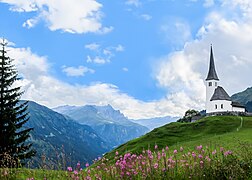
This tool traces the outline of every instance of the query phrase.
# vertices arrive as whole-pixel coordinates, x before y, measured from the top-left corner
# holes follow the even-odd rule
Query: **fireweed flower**
[[[89,163],[86,163],[86,167],[89,167]]]
[[[197,146],[197,150],[201,150],[203,146],[201,145],[199,146]]]
[[[117,150],[115,153],[116,156],[119,154]]]
[[[170,150],[169,149],[168,145],[167,147],[166,145],[166,151]]]
[[[173,153],[176,154],[177,154],[178,151],[175,149]]]
[[[212,155],[215,155],[217,152],[215,149],[212,153]]]
[[[67,167],[67,171],[72,172],[73,171],[72,167]]]
[[[198,156],[201,160],[203,157],[200,153]]]
[[[155,163],[154,165],[154,169],[157,169],[158,167],[158,163]]]
[[[183,147],[180,147],[180,151],[182,152],[183,151]]]

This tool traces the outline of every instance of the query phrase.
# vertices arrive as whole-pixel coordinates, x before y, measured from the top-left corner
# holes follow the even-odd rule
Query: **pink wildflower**
[[[198,156],[201,160],[203,157],[200,153]]]
[[[175,149],[173,153],[176,154],[177,154],[178,151]]]
[[[119,154],[117,150],[115,153],[116,156]]]
[[[86,167],[89,167],[89,163],[86,163]]]
[[[155,145],[154,149],[155,147],[155,150],[158,149],[158,145]]]
[[[227,156],[232,154],[232,151],[227,150],[229,151],[224,152],[224,156]]]
[[[169,149],[168,145],[167,147],[166,145],[166,151],[170,150]]]
[[[216,154],[217,151],[215,149],[212,153],[212,155]]]
[[[70,173],[71,172],[73,171],[72,167],[67,167],[67,169]]]
[[[180,147],[180,151],[182,152],[183,151],[183,147]]]
[[[203,146],[201,145],[199,146],[197,146],[197,150],[201,150]]]
[[[78,175],[78,171],[76,170],[74,170],[74,174],[77,175]]]
[[[157,169],[158,167],[158,163],[155,163],[154,165],[154,169]]]

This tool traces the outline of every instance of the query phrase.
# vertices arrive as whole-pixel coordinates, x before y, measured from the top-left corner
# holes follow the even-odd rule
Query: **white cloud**
[[[103,64],[110,63],[112,58],[116,55],[116,52],[122,52],[124,51],[124,47],[123,46],[119,44],[116,46],[101,47],[101,45],[96,43],[93,43],[85,45],[85,48],[95,52],[95,55],[93,57],[90,55],[87,56],[86,62],[91,63],[99,64]]]
[[[69,67],[63,66],[62,69],[62,71],[66,73],[67,76],[77,76],[75,77],[79,76],[83,76],[87,73],[92,73],[96,72],[92,69],[88,68],[84,66],[74,67]]]
[[[119,44],[119,45],[115,47],[115,51],[120,52],[124,51],[124,47],[123,46]]]
[[[27,20],[23,24],[23,26],[29,28],[33,27],[41,20],[45,21],[49,29],[53,31],[62,30],[66,32],[75,33],[86,33],[91,32],[100,33],[104,34],[112,31],[114,27],[103,27],[101,23],[101,19],[103,15],[101,11],[102,5],[95,0],[63,0],[65,1],[57,0],[29,0],[25,1],[15,0],[0,0],[0,2],[9,4],[11,6],[10,10],[20,12],[36,12],[37,15]]]
[[[106,59],[98,56],[96,56],[93,58],[91,58],[88,54],[86,62],[90,63],[101,64],[105,64],[110,62],[110,59]]]
[[[205,0],[204,4],[202,5],[205,7],[210,7],[214,5],[215,4],[214,0]]]
[[[90,44],[86,44],[85,47],[87,49],[94,51],[98,50],[100,47],[100,45],[96,43],[92,43]]]
[[[220,79],[220,83],[227,91],[231,95],[252,86],[250,76],[251,78],[252,54],[251,50],[252,36],[252,19],[247,17],[252,17],[252,12],[249,7],[252,7],[252,2],[239,1],[235,0],[231,1],[226,0],[220,6],[220,12],[214,11],[209,13],[205,20],[205,23],[199,30],[197,39],[185,43],[184,48],[180,51],[174,52],[164,57],[160,58],[159,65],[156,67],[155,76],[158,81],[158,85],[166,89],[168,89],[171,94],[184,93],[184,99],[187,99],[184,108],[196,108],[200,110],[204,108],[205,92],[204,80],[206,77],[208,69],[210,44],[213,43],[215,62],[217,73]],[[240,13],[244,14],[245,11],[247,16],[239,16]],[[185,103],[183,100],[179,103]],[[189,104],[190,101],[192,105]]]
[[[129,71],[128,68],[124,67],[121,69],[125,72],[128,72]]]
[[[152,16],[148,14],[141,14],[140,17],[145,20],[148,21],[152,19]]]
[[[140,0],[126,0],[125,4],[126,3],[128,5],[132,5],[138,7],[142,4],[141,3]]]
[[[173,44],[173,46],[181,47],[182,46],[183,48],[184,43],[192,39],[191,34],[190,25],[185,21],[181,19],[177,18],[167,18],[165,22],[164,21],[160,27],[160,31],[165,38],[166,41],[170,43],[168,44]]]

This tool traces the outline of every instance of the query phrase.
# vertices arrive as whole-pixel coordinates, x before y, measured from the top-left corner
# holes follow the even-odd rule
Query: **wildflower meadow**
[[[75,167],[69,167],[64,171],[40,170],[18,169],[9,169],[5,168],[1,169],[1,179],[17,179],[32,180],[39,179],[48,180],[55,179],[78,180],[124,179],[195,179],[252,179],[252,156],[251,145],[244,144],[241,145],[242,151],[236,152],[220,147],[211,147],[199,145],[192,150],[187,149],[186,147],[182,147],[175,149],[171,149],[167,146],[161,149],[159,149],[157,144],[152,151],[150,149],[144,150],[139,154],[130,153],[120,154],[116,151],[113,159],[97,158],[91,166],[87,163],[77,163]]]

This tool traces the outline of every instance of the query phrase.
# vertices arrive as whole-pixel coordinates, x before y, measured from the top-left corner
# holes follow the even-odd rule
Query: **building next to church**
[[[213,53],[212,46],[211,44],[210,55],[210,61],[208,74],[206,80],[205,79],[206,85],[206,113],[233,112],[245,112],[245,107],[236,102],[233,102],[228,94],[223,87],[219,86],[219,79],[217,75],[217,73],[215,69],[214,58]]]

